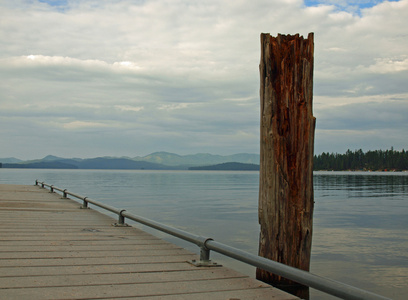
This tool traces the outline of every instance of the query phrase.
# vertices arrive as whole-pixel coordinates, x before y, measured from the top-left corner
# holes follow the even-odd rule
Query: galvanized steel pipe
[[[344,299],[363,300],[384,300],[389,298],[384,297],[358,288],[329,279],[315,275],[311,273],[280,263],[258,256],[248,253],[236,248],[212,240],[208,240],[205,245],[208,249],[238,260],[273,273],[284,277],[302,284]]]

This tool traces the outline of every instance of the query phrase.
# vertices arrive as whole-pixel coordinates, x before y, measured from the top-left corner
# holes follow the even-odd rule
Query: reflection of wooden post
[[[314,50],[313,33],[309,33],[308,40],[298,36],[279,35],[275,38],[267,34],[261,34],[260,90],[261,106],[261,121],[260,136],[261,140],[260,155],[259,220],[261,227],[259,247],[259,255],[304,270],[309,271],[312,237],[312,223],[314,201],[313,196],[313,162],[315,119],[312,112],[313,76],[313,54]],[[283,288],[294,283],[264,270],[257,269],[257,278],[263,281]]]

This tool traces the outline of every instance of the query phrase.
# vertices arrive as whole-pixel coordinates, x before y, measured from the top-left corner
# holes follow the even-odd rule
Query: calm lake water
[[[408,173],[315,172],[314,179],[315,201],[314,224],[311,273],[347,283],[395,299],[407,299],[408,289]],[[210,237],[215,240],[257,255],[259,228],[257,217],[259,172],[187,171],[150,171],[88,170],[0,169],[0,183],[33,185],[37,179],[148,218],[194,233]],[[212,259],[254,277],[254,268],[213,253]],[[197,247],[147,228],[148,231],[197,253]],[[331,299],[330,296],[311,290],[312,299]]]

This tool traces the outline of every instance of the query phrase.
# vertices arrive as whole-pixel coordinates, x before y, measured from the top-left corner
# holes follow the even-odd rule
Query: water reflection
[[[354,285],[395,299],[405,299],[408,292],[408,173],[316,172],[314,178],[315,205],[311,271],[316,274]],[[251,253],[257,254],[259,230],[257,215],[259,172],[211,172],[167,171],[45,170],[22,170],[0,169],[0,183],[33,184],[36,178],[80,194],[158,221],[205,236],[211,236],[216,240]],[[212,253],[212,258],[252,276],[255,269]],[[160,236],[196,252],[196,247],[171,237],[155,232]],[[327,299],[331,297],[312,291],[312,299]]]
[[[408,225],[408,177],[406,173],[380,173],[318,172],[314,175],[315,197],[315,215],[312,254],[312,272],[363,288],[395,299],[405,299],[408,289],[408,238],[406,232]],[[327,299],[317,292],[317,298]]]

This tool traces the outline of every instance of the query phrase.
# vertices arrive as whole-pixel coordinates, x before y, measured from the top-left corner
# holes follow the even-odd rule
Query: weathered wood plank
[[[159,297],[155,297],[155,299],[166,300],[192,300],[190,299],[199,300],[209,300],[207,299],[216,300],[251,300],[249,299],[256,300],[272,299],[277,300],[277,299],[284,300],[290,300],[299,299],[287,293],[285,296],[272,296],[265,293],[265,290],[261,289],[250,289],[252,290],[230,291],[204,292],[198,293],[190,293],[174,295],[163,295]],[[148,296],[146,297],[136,297],[139,300],[153,299]],[[129,298],[125,297],[120,300],[125,300],[136,299],[134,298]]]
[[[107,274],[79,274],[54,276],[32,276],[10,277],[0,278],[0,289],[21,288],[50,287],[73,286],[119,284],[153,283],[168,282],[198,280],[209,280],[231,278],[245,278],[246,276],[232,271],[226,272],[214,272],[210,269],[202,270],[195,269],[169,272],[141,273],[142,272]],[[60,276],[64,277],[62,282]]]
[[[194,266],[183,261],[184,262],[179,262],[163,264],[141,263],[125,263],[115,264],[87,265],[69,266],[71,265],[63,266],[45,266],[23,267],[18,266],[16,267],[0,267],[0,277],[15,277],[36,276],[67,275],[90,274],[106,274],[129,273],[139,273],[150,272],[154,273],[159,272],[170,272],[188,270],[197,270],[197,267]]]
[[[164,263],[185,262],[196,258],[198,257],[194,254],[185,255],[187,254],[174,255],[168,254],[165,256],[150,256],[147,252],[145,256],[116,257],[109,257],[109,259],[104,260],[99,257],[82,257],[78,258],[74,257],[59,257],[57,256],[49,258],[40,259],[36,258],[20,259],[1,259],[1,266],[4,267],[17,266],[21,267],[30,266],[61,266],[70,265],[74,266],[79,265],[95,265],[102,264],[107,265],[112,264],[135,263]]]
[[[178,246],[161,241],[161,243],[154,243],[134,244],[136,243],[128,244],[123,244],[117,245],[116,243],[112,244],[88,245],[70,245],[69,249],[74,252],[77,251],[87,251],[91,250],[100,252],[101,251],[117,252],[126,251],[140,250],[165,249],[181,249]],[[27,248],[23,249],[21,246],[11,245],[4,245],[2,242],[0,245],[0,253],[11,252],[19,252],[23,253],[28,251],[29,252],[53,252],[66,251],[68,247],[59,245],[52,245],[48,250],[44,250],[44,245],[26,245]]]
[[[31,240],[27,241],[23,240],[12,240],[2,241],[0,244],[3,246],[12,245],[16,245],[24,247],[43,245],[62,246],[76,246],[87,245],[91,246],[110,245],[118,245],[118,239],[113,239],[108,241],[104,240],[89,240],[83,239],[85,240],[60,240],[56,241],[50,240],[45,241],[39,240]],[[163,244],[167,242],[160,240],[156,238],[149,239],[145,239],[141,239],[137,240],[137,239],[128,240],[126,239],[119,244],[121,245],[144,245]]]
[[[56,258],[60,259],[71,258],[93,258],[102,257],[111,259],[117,257],[129,257],[152,256],[162,256],[187,255],[191,255],[191,253],[183,249],[173,248],[173,249],[167,248],[163,249],[137,249],[129,251],[123,251],[119,250],[111,251],[97,251],[93,250],[83,251],[35,251],[4,252],[0,252],[0,259],[4,260],[19,259],[51,259]]]
[[[1,292],[5,299],[64,299],[83,298],[88,299],[105,298],[109,297],[116,298],[126,297],[157,296],[191,294],[206,292],[228,291],[236,297],[240,297],[240,290],[257,289],[264,289],[266,298],[269,291],[273,289],[269,286],[248,278],[226,278],[228,279],[208,280],[188,280],[169,282],[141,283],[137,284],[120,284],[92,285],[61,287],[53,287],[19,288],[3,289]]]

